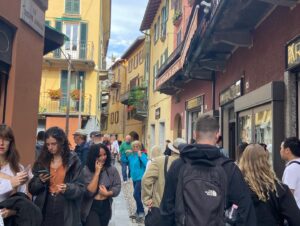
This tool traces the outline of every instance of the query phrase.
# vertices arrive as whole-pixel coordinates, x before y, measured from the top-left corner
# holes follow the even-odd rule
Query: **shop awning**
[[[45,28],[44,47],[44,55],[56,49],[57,49],[63,45],[65,41],[69,40],[69,38],[64,34],[52,27],[46,24],[45,23]]]

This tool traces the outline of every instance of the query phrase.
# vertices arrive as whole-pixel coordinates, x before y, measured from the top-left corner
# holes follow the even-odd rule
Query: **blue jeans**
[[[122,169],[122,173],[123,181],[127,181],[127,178],[130,178],[130,174],[129,170],[128,163],[125,162],[121,162]],[[128,169],[128,175],[127,172],[127,167]]]
[[[141,180],[137,181],[133,181],[134,191],[133,195],[136,202],[137,209],[136,213],[139,214],[144,213],[144,209],[141,199]]]

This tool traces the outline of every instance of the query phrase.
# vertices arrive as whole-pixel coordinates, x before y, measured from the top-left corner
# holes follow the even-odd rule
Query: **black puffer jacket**
[[[217,147],[209,145],[203,144],[195,144],[191,145],[182,145],[179,147],[180,151],[180,158],[174,161],[171,166],[168,172],[166,179],[165,188],[162,200],[160,207],[161,212],[164,226],[175,226],[175,208],[176,192],[178,180],[178,176],[181,168],[184,164],[183,158],[188,159],[192,161],[203,160],[212,161],[221,158],[228,159],[222,155]],[[233,203],[238,205],[238,218],[235,226],[256,226],[256,217],[251,198],[249,189],[240,171],[236,165],[233,161],[230,161],[224,165],[224,170],[228,177],[228,193],[226,198],[227,202],[227,208],[231,206]]]
[[[63,194],[66,201],[66,205],[64,209],[64,222],[65,220],[64,226],[77,226],[81,225],[80,212],[80,208],[82,197],[84,193],[85,189],[83,179],[82,168],[80,160],[75,152],[70,152],[68,164],[67,166],[65,179],[64,181],[67,185],[67,190]],[[36,162],[33,168],[33,172],[34,176],[29,183],[29,192],[34,196],[36,196],[34,203],[43,211],[48,193],[49,187],[49,183],[42,183],[39,177],[38,171],[45,168]]]
[[[292,194],[287,185],[281,184],[276,183],[277,195],[275,191],[269,194],[269,198],[266,202],[260,201],[258,197],[253,191],[251,194],[256,213],[257,219],[257,226],[284,226],[284,220],[286,220],[289,226],[300,226],[300,211]]]

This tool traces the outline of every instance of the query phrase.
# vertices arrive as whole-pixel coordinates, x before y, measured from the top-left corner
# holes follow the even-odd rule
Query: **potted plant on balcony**
[[[179,11],[175,11],[175,12],[172,19],[173,23],[174,26],[178,26],[180,24],[182,17],[182,12],[178,10]]]
[[[71,99],[75,101],[79,101],[80,97],[80,90],[79,89],[75,89],[71,91],[70,95]]]
[[[50,89],[49,91],[48,89],[48,94],[51,100],[57,100],[61,99],[62,95],[61,89]]]
[[[142,87],[136,87],[130,90],[128,101],[129,106],[133,106],[134,108],[138,108],[142,106],[144,101],[145,101],[146,92],[144,87],[140,86]]]

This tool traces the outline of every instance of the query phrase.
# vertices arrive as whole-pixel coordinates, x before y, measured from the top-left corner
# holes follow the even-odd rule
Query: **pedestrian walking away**
[[[159,208],[163,194],[165,185],[165,181],[167,172],[172,162],[179,158],[179,145],[186,144],[185,140],[181,138],[176,138],[174,143],[169,143],[168,147],[171,151],[171,156],[159,156],[155,158],[150,162],[148,167],[143,177],[142,182],[142,197],[143,203],[147,206],[149,210],[146,216],[145,221],[146,226],[155,224],[157,226],[162,225],[160,213]],[[155,222],[152,222],[151,218],[153,218]]]
[[[295,226],[300,225],[300,211],[292,194],[288,187],[280,182],[276,176],[270,165],[268,152],[265,151],[264,147],[259,144],[249,144],[246,148],[240,160],[239,166],[251,191],[251,195],[255,209],[257,218],[257,226],[263,226],[284,225],[284,220],[287,220],[289,226]]]
[[[6,125],[2,124],[0,127],[0,222],[4,220],[4,225],[7,226],[40,226],[42,219],[42,214],[39,208],[32,203],[26,194],[26,183],[28,182],[30,175],[30,166],[25,168],[20,164],[20,160],[19,153],[16,147],[15,138],[12,129]]]
[[[89,154],[87,159],[87,163],[83,170],[85,184],[87,188],[82,202],[81,209],[81,214],[82,220],[85,226],[92,226],[96,225],[107,226],[111,218],[112,214],[112,198],[118,196],[120,192],[121,188],[121,181],[120,176],[116,168],[111,165],[111,153],[107,146],[103,144],[98,144],[92,146],[89,151]]]
[[[134,193],[133,195],[136,202],[136,208],[137,206],[136,212],[134,216],[130,216],[137,219],[135,220],[139,223],[143,222],[144,215],[144,209],[143,204],[141,198],[141,181],[145,171],[147,163],[147,155],[141,151],[142,147],[142,146],[141,142],[137,141],[133,141],[132,146],[133,150],[128,150],[126,153],[129,161],[129,165],[132,179],[134,188]]]
[[[283,183],[287,184],[294,196],[296,200],[299,210],[300,208],[300,173],[299,175],[300,167],[300,142],[298,138],[294,137],[286,138],[283,143],[282,141],[280,153],[282,159],[286,161],[286,167],[284,171],[283,178]]]
[[[242,174],[235,163],[221,154],[220,150],[216,146],[216,142],[219,136],[219,127],[218,120],[212,116],[205,115],[198,118],[196,125],[196,144],[184,145],[179,145],[180,154],[180,158],[174,161],[167,174],[164,192],[160,207],[164,226],[182,225],[195,226],[206,226],[210,225],[219,226],[224,225],[229,220],[224,217],[226,209],[237,206],[237,218],[234,223],[238,226],[256,226],[256,217],[251,198],[249,189],[243,178]],[[206,181],[205,183],[200,181]]]
[[[34,203],[39,207],[43,214],[43,222],[42,226],[81,226],[80,211],[80,203],[85,189],[83,179],[81,162],[76,153],[70,151],[69,146],[69,142],[63,130],[57,127],[50,127],[45,134],[45,144],[40,156],[33,166],[33,174],[34,176],[29,183],[29,191],[34,197]]]
[[[131,137],[132,136],[128,135],[125,137],[125,141],[121,144],[119,151],[120,151],[121,161],[122,173],[123,181],[126,182],[127,182],[127,180],[130,176],[130,169],[127,167],[129,167],[128,163],[129,164],[126,153],[126,151],[131,150],[132,150],[131,141]],[[127,174],[127,170],[128,168],[128,172]]]

